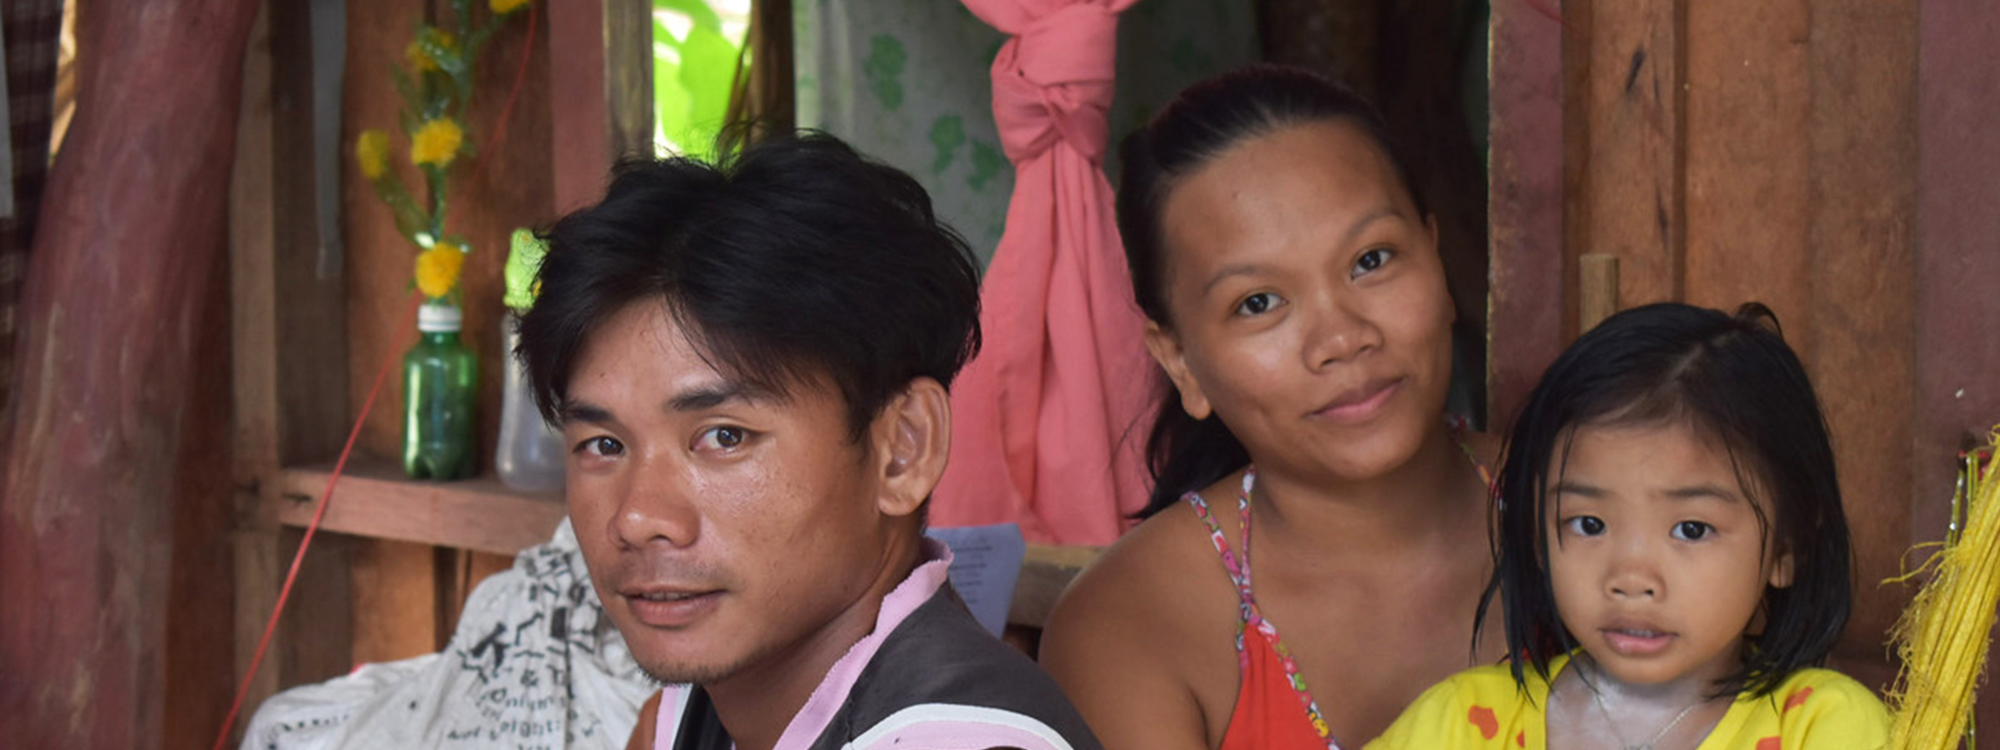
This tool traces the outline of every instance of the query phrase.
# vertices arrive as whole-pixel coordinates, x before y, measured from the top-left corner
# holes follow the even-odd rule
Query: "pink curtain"
[[[1153,364],[1142,346],[1142,319],[1134,304],[1116,227],[1112,191],[1101,169],[1107,138],[1107,112],[1112,98],[1118,13],[1137,0],[963,0],[971,12],[1012,38],[1000,49],[992,68],[994,112],[1004,149],[1017,173],[1003,237],[982,285],[984,349],[954,384],[951,461],[931,506],[932,523],[941,527],[1016,521],[1031,542],[1107,545],[1131,524],[1127,517],[1144,506],[1146,490],[1142,459]]]

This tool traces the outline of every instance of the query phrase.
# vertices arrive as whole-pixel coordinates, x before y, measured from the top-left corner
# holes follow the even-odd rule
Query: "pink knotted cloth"
[[[1112,190],[1102,171],[1113,87],[1118,13],[1137,0],[964,0],[970,11],[1012,37],[999,51],[992,68],[994,112],[1004,150],[1017,169],[1005,230],[982,286],[984,349],[954,383],[951,460],[931,505],[930,522],[940,527],[1016,522],[1030,542],[1107,545],[1132,524],[1130,516],[1145,506],[1147,485],[1142,452],[1150,423],[1143,419],[1154,393],[1153,363],[1142,345],[1142,317],[1134,303],[1116,225]]]

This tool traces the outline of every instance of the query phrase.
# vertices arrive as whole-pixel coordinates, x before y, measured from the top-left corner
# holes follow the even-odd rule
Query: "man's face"
[[[587,339],[570,381],[562,431],[570,452],[566,487],[570,514],[596,590],[643,669],[662,681],[710,683],[808,651],[843,650],[852,642],[839,642],[859,621],[862,634],[872,625],[875,609],[866,592],[889,571],[889,537],[904,520],[885,514],[869,440],[851,441],[846,408],[836,389],[824,382],[795,385],[787,395],[756,390],[711,368],[662,303],[636,303],[613,316]]]

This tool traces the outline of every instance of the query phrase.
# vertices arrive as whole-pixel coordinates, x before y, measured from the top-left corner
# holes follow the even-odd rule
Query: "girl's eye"
[[[696,448],[713,450],[728,451],[740,447],[749,437],[748,431],[741,427],[724,425],[713,427],[703,431],[697,438]]]
[[[1244,316],[1251,316],[1260,315],[1277,307],[1282,303],[1282,298],[1270,292],[1259,292],[1246,297],[1236,308],[1235,313]]]
[[[1606,528],[1602,519],[1592,516],[1576,516],[1565,522],[1572,532],[1582,536],[1596,536],[1602,534]]]
[[[595,457],[614,457],[623,453],[624,446],[616,439],[606,436],[597,436],[587,439],[578,444],[574,450],[575,452]]]
[[[1351,271],[1351,276],[1356,278],[1380,269],[1393,257],[1394,251],[1388,248],[1374,248],[1368,250],[1358,257]]]
[[[1710,524],[1697,521],[1682,521],[1675,525],[1673,534],[1674,538],[1690,541],[1697,541],[1706,537],[1713,528]]]

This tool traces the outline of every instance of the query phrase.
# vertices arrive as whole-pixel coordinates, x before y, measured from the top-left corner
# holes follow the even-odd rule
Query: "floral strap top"
[[[1239,624],[1235,644],[1239,659],[1240,684],[1237,703],[1221,746],[1222,750],[1340,750],[1341,745],[1332,733],[1292,655],[1282,642],[1274,624],[1264,618],[1253,594],[1250,561],[1251,497],[1257,475],[1253,468],[1245,472],[1238,497],[1240,539],[1235,552],[1212,514],[1207,501],[1194,491],[1183,496],[1208,528],[1210,539],[1239,595]],[[1490,491],[1493,479],[1490,472],[1463,438],[1464,423],[1453,422],[1453,433]],[[1306,723],[1284,718],[1290,710],[1277,705],[1280,695],[1289,692],[1303,709]]]

